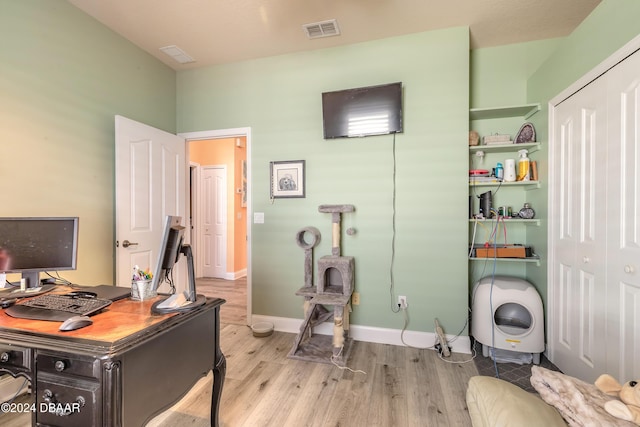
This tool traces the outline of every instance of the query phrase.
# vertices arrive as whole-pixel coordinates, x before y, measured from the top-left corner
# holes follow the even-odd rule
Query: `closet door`
[[[551,359],[563,372],[592,382],[606,367],[606,349],[603,343],[606,321],[606,265],[604,261],[606,240],[606,160],[607,156],[606,135],[606,82],[599,78],[555,107],[553,123],[553,145],[550,149],[550,245],[552,255],[550,262],[551,276],[549,308],[550,312],[548,335]]]
[[[640,378],[640,358],[638,354],[640,347],[640,134],[640,52],[636,53],[608,72],[609,94],[608,112],[609,116],[609,162],[608,199],[609,219],[607,264],[608,268],[607,288],[608,308],[610,315],[607,330],[607,347],[610,353],[607,372],[623,381]]]

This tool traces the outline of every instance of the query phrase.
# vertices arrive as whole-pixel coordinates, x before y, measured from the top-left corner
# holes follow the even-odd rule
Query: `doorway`
[[[187,153],[191,169],[191,207],[193,243],[201,255],[196,255],[196,275],[198,279],[198,291],[206,295],[226,298],[222,294],[231,291],[236,297],[232,304],[225,304],[230,315],[227,323],[251,324],[251,297],[250,246],[251,242],[249,217],[251,180],[250,173],[250,150],[251,138],[250,127],[179,134],[186,139]],[[227,179],[224,215],[226,220],[227,243],[220,243],[220,239],[207,243],[205,217],[205,198],[203,194],[207,186],[204,181],[207,168],[225,166]],[[222,260],[221,273],[211,274],[211,270],[205,267],[205,258]],[[208,248],[225,251],[224,256],[217,254],[206,254]],[[225,308],[221,308],[221,321],[225,323]]]
[[[195,196],[200,198],[196,204],[200,209],[200,218],[198,234],[201,242],[200,258],[202,267],[201,277],[224,279],[234,279],[237,275],[237,266],[246,272],[246,257],[241,256],[247,252],[242,249],[235,251],[235,244],[246,245],[246,234],[240,229],[229,236],[227,228],[228,221],[227,216],[235,217],[236,207],[228,209],[227,196],[227,167],[224,165],[204,166],[200,182],[202,191]],[[234,250],[229,250],[229,255],[235,258],[227,264],[227,253],[230,246],[234,245]],[[232,245],[228,244],[229,238],[234,239],[237,233],[239,242],[234,241]],[[217,146],[219,141],[202,141],[198,143],[212,143]],[[232,252],[236,253],[243,259],[236,259]],[[231,271],[231,277],[227,277],[227,270]],[[242,215],[241,211],[237,214]]]

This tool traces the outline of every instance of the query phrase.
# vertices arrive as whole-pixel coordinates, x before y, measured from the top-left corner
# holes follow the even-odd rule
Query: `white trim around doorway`
[[[250,219],[252,210],[251,185],[252,181],[251,170],[252,157],[251,156],[251,127],[242,127],[240,128],[235,128],[179,133],[178,136],[184,138],[186,142],[187,156],[189,143],[187,142],[201,140],[240,137],[244,136],[246,140],[247,174],[247,268],[246,272],[247,280],[247,325],[252,325],[252,295],[251,264],[252,255],[251,223]]]

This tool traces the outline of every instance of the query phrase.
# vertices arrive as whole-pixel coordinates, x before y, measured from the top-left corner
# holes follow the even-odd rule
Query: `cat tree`
[[[354,288],[354,280],[355,262],[353,257],[341,256],[341,214],[355,211],[354,205],[319,205],[319,212],[332,214],[332,254],[319,259],[317,267],[317,286],[313,286],[313,249],[320,241],[320,233],[315,227],[308,227],[299,231],[296,238],[298,244],[305,252],[305,284],[295,294],[304,297],[304,320],[288,357],[295,359],[327,363],[335,363],[343,367],[350,353],[352,340],[349,336],[349,323],[350,301]],[[318,325],[333,318],[333,336],[314,334],[312,329]],[[311,242],[306,241],[305,236],[311,236]],[[328,310],[325,306],[333,307]]]

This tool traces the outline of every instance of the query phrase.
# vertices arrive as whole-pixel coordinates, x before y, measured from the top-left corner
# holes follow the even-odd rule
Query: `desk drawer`
[[[31,349],[5,344],[0,344],[0,368],[14,372],[15,368],[21,371],[28,371],[31,367]]]
[[[72,355],[68,354],[42,351],[37,351],[36,361],[38,372],[45,372],[63,376],[83,377],[91,379],[100,379],[100,360],[89,357],[84,358],[76,355]]]
[[[104,425],[101,421],[102,399],[99,381],[90,381],[62,375],[39,374],[34,391],[37,409],[36,418],[36,426],[59,427],[83,427]]]

